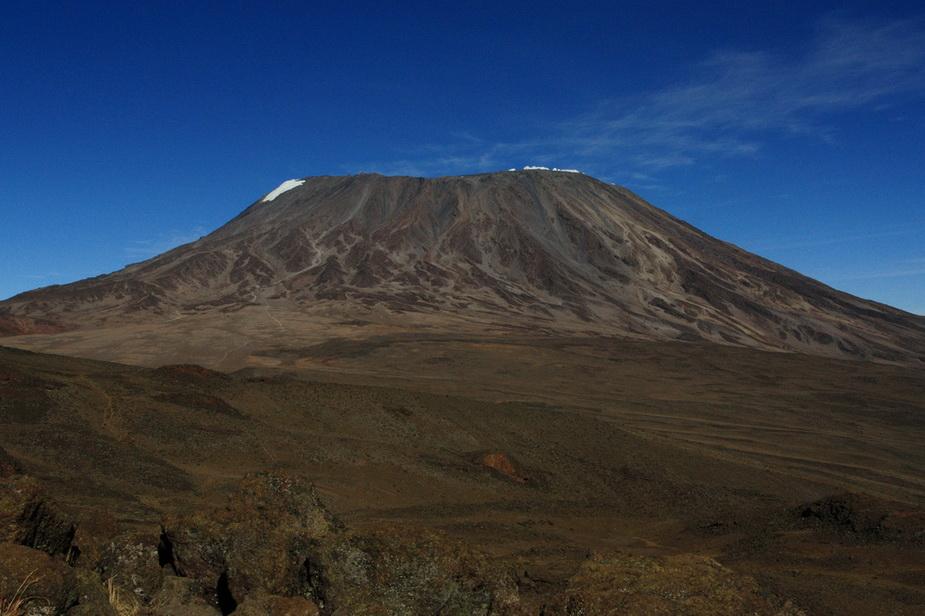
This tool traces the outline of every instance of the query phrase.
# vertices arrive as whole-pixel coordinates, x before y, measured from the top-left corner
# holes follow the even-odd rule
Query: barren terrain
[[[0,304],[0,600],[6,600],[32,571],[41,571],[33,613],[114,615],[120,601],[147,615],[437,614],[578,615],[761,614],[771,616],[925,613],[925,318],[848,295],[709,236],[621,189],[580,174],[532,170],[450,178],[324,177],[288,181],[209,236],[113,274],[21,294]]]
[[[783,610],[786,603],[812,614],[915,614],[925,606],[923,454],[925,375],[907,368],[711,346],[578,340],[532,341],[403,338],[323,345],[281,355],[281,361],[299,368],[297,376],[252,367],[233,376],[185,366],[155,370],[3,350],[1,448],[91,529],[102,510],[110,511],[117,527],[156,538],[163,516],[201,509],[230,493],[245,474],[266,471],[308,478],[325,504],[355,532],[374,533],[391,528],[429,530],[478,550],[516,579],[523,613],[566,606],[569,597],[581,595],[588,605],[600,605],[608,576],[632,566],[626,558],[712,558],[755,583],[760,595]],[[682,561],[685,579],[700,579],[694,561]],[[585,562],[591,552],[603,561]]]

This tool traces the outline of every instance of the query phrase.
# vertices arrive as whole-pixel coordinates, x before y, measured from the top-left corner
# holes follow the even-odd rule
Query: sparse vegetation
[[[28,574],[10,597],[0,597],[0,616],[24,616],[26,606],[34,598],[29,596],[29,590],[39,579],[36,572],[34,571]]]
[[[110,604],[118,616],[137,616],[140,612],[140,606],[138,601],[129,593],[127,593],[115,583],[115,577],[111,577],[106,582],[106,588],[108,600]]]

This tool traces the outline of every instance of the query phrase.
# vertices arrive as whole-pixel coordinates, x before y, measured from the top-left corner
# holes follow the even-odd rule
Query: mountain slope
[[[412,327],[422,318],[451,332],[460,322],[547,334],[588,334],[658,340],[699,340],[761,348],[897,362],[925,362],[925,318],[845,294],[705,234],[649,204],[627,190],[576,173],[526,170],[513,172],[431,179],[369,175],[312,178],[288,182],[206,237],[110,275],[25,293],[0,303],[0,323],[8,333],[40,333],[62,328],[83,329],[225,315],[246,311],[264,313],[279,325],[281,342],[296,324],[285,315],[320,314]]]

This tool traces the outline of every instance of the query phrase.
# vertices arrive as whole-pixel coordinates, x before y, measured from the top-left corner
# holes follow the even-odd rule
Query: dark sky
[[[851,2],[587,3],[575,8],[568,3],[72,2],[4,2],[0,11],[0,296],[110,271],[207,233],[287,178],[364,171],[435,176],[539,165],[574,168],[629,187],[650,201],[717,236],[856,294],[925,314],[925,10],[917,3]]]

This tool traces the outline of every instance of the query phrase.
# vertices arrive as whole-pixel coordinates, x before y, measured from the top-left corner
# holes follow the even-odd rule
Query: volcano
[[[362,328],[367,332],[485,332],[547,336],[598,336],[638,340],[703,342],[818,355],[921,365],[925,360],[925,318],[847,294],[704,233],[641,199],[631,191],[573,171],[528,168],[506,172],[430,179],[369,174],[288,180],[208,236],[114,273],[73,283],[29,291],[0,303],[0,332],[10,344],[102,358],[152,362],[141,346],[170,347],[181,360],[194,343],[185,336],[167,336],[183,323],[187,332],[212,330],[224,346],[241,339],[245,356],[301,340],[319,342],[338,328]],[[123,333],[117,344],[91,344],[116,331]]]

